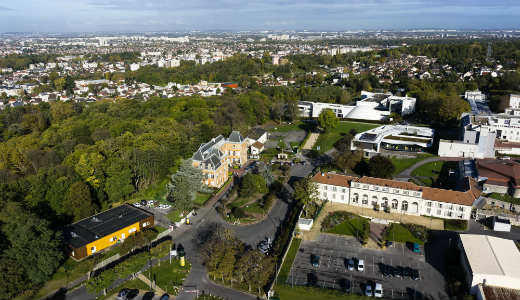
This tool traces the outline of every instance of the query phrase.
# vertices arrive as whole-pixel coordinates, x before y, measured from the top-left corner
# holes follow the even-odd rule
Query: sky
[[[248,30],[319,30],[398,29],[432,28],[465,29],[515,29],[520,27],[520,0],[514,0],[137,0],[0,0],[0,32],[113,32],[117,31],[136,32],[156,31],[223,30],[235,31]]]

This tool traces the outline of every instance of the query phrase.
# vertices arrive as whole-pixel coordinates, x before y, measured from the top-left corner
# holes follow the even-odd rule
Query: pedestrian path
[[[313,147],[317,140],[319,136],[319,133],[309,133],[309,136],[302,148],[304,150],[312,150]]]

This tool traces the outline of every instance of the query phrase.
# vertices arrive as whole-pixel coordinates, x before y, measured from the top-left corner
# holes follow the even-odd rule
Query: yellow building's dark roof
[[[73,248],[79,248],[99,239],[147,218],[153,215],[153,214],[128,204],[125,204],[120,206],[110,209],[93,216],[84,219],[70,225],[65,232],[65,237],[69,245]]]

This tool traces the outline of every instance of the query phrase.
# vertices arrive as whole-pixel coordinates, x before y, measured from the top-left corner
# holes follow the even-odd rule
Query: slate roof
[[[230,135],[228,139],[229,142],[236,143],[241,143],[245,140],[244,139],[241,135],[239,131],[233,131]]]
[[[65,229],[65,238],[68,244],[74,248],[79,248],[128,226],[154,215],[150,213],[135,207],[129,204],[125,204],[120,206],[110,209],[93,216],[84,219],[72,224]]]
[[[248,139],[249,138],[253,140],[257,140],[263,135],[267,132],[267,131],[262,128],[258,127],[256,127],[251,129],[248,135]]]

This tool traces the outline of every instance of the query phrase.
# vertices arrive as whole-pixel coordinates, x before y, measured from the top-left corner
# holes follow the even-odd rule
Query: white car
[[[364,259],[363,261],[362,259],[358,261],[357,270],[361,272],[364,272]]]
[[[373,293],[371,284],[367,284],[365,290],[365,296],[369,297],[373,297]]]
[[[150,207],[153,207],[155,205],[155,201],[153,200],[149,200],[147,205]]]
[[[382,298],[383,296],[383,291],[382,284],[380,283],[376,283],[375,286],[374,293],[374,297],[378,298]]]
[[[167,204],[160,204],[159,207],[159,209],[169,209],[171,206]]]
[[[136,207],[141,207],[140,203],[138,202],[137,202],[132,205]]]

